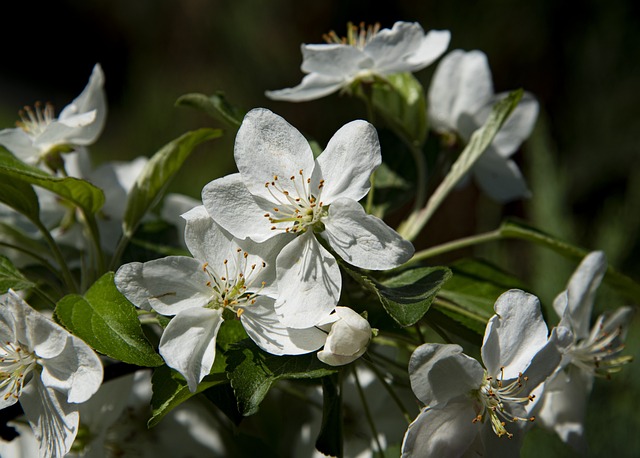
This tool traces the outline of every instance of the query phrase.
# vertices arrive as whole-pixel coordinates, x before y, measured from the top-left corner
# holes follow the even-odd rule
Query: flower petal
[[[506,203],[517,199],[530,197],[531,194],[523,177],[517,165],[513,160],[501,156],[490,146],[480,157],[472,169],[473,174],[479,186],[486,194],[497,202]]]
[[[411,71],[413,66],[407,64],[406,60],[414,55],[417,50],[421,47],[424,36],[424,31],[418,23],[412,23],[397,21],[391,29],[383,29],[373,36],[370,40],[364,47],[363,51],[375,61],[375,72],[381,74],[387,74]]]
[[[547,326],[543,319],[538,298],[522,291],[513,289],[501,295],[497,300],[494,307],[496,314],[488,322],[481,351],[484,364],[490,377],[499,375],[502,367],[504,371],[503,377],[505,380],[514,379],[527,368],[535,355],[547,344],[548,331]]]
[[[255,303],[243,309],[241,321],[250,338],[261,348],[267,352],[276,355],[296,355],[308,353],[316,350],[325,344],[326,333],[314,327],[303,329],[297,329],[289,328],[282,324],[276,314],[274,307],[275,300],[262,296],[257,298]]]
[[[291,242],[281,251],[276,260],[276,266],[279,297],[275,305],[275,310],[284,326],[299,329],[309,328],[317,323],[334,309],[340,297],[342,281],[340,270],[335,259],[315,238],[314,234],[308,232],[299,236]]]
[[[409,260],[414,252],[414,247],[410,242],[405,240],[397,233],[377,217],[366,214],[359,203],[347,198],[342,198],[331,204],[328,216],[323,219],[325,230],[320,234],[338,255],[351,264],[365,269],[384,270],[396,267]]]
[[[443,457],[457,457],[464,456],[465,452],[473,445],[483,423],[475,423],[471,421],[476,415],[470,402],[459,401],[450,403],[440,408],[425,408],[410,425],[404,437],[402,447],[402,458]]]
[[[449,45],[451,35],[448,30],[430,30],[422,40],[419,48],[405,60],[412,67],[406,71],[415,72],[429,65],[442,55],[446,50]]]
[[[326,148],[317,159],[312,182],[317,185],[320,179],[324,180],[321,194],[319,198],[324,204],[329,204],[341,197],[345,197],[358,201],[369,192],[371,175],[381,163],[381,155],[379,142],[376,130],[369,122],[358,120],[346,124],[337,131],[330,140]]]
[[[159,351],[168,366],[176,370],[185,377],[191,392],[195,392],[198,384],[211,370],[215,357],[215,344],[218,331],[222,321],[222,310],[215,310],[204,308],[190,308],[182,311],[171,320],[164,331],[159,344]]]
[[[231,174],[208,183],[202,190],[202,201],[207,211],[216,222],[235,237],[241,239],[250,238],[257,242],[262,242],[277,234],[271,230],[272,225],[269,220],[264,216],[265,212],[271,210],[274,204],[259,198],[254,198],[245,185],[243,179],[240,174]]]
[[[366,54],[354,46],[343,44],[312,44],[308,45],[304,44],[301,47],[303,58],[301,69],[304,73],[311,73],[341,80],[346,83],[359,71],[373,66],[373,60]]]
[[[41,152],[40,149],[34,146],[32,138],[21,128],[9,128],[0,131],[0,144],[12,153],[19,159],[25,162],[33,164],[38,160]]]
[[[427,406],[443,405],[456,398],[479,388],[483,380],[484,370],[478,361],[463,354],[461,346],[448,344],[424,344],[416,348],[410,359],[408,370],[412,389],[416,396]]]
[[[265,91],[265,95],[269,98],[273,100],[295,102],[301,102],[313,100],[332,94],[348,83],[344,78],[328,76],[312,73],[304,77],[299,85],[291,88],[287,88],[279,90]]]
[[[298,194],[294,181],[288,178],[297,175],[301,169],[306,177],[311,177],[314,166],[314,158],[309,143],[298,130],[281,117],[266,109],[258,108],[252,110],[246,115],[235,139],[234,155],[236,163],[244,184],[252,195],[262,197],[268,201],[279,203],[280,199],[285,197],[278,194],[275,198],[271,193],[271,187],[265,187],[265,183],[270,183],[278,177],[278,184],[281,189],[294,195]]]
[[[20,403],[30,424],[39,445],[41,458],[50,457],[61,458],[68,453],[78,432],[79,418],[77,407],[66,403],[64,399],[64,395],[43,385],[42,381],[36,376],[25,386],[20,397]]]
[[[116,272],[115,281],[117,287],[133,304],[143,308],[148,305],[161,314],[171,316],[189,308],[206,306],[211,297],[211,289],[207,284],[209,278],[203,270],[203,264],[197,260],[189,257],[177,256],[171,256],[143,263],[131,263],[123,266]]]
[[[443,58],[436,69],[428,93],[428,111],[429,119],[434,129],[441,131],[452,131],[459,132],[458,124],[460,116],[464,113],[475,113],[493,94],[492,77],[485,54],[480,51],[465,52],[461,50],[454,50]]]
[[[590,319],[597,289],[599,287],[607,268],[607,261],[604,252],[600,251],[595,251],[590,253],[584,258],[571,277],[568,283],[566,291],[559,294],[554,303],[554,308],[559,317],[568,316],[571,322],[572,329],[577,339],[581,339],[585,338],[589,335],[590,325]],[[566,293],[566,297],[562,296]]]

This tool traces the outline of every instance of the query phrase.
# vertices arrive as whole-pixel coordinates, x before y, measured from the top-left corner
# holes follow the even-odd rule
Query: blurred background
[[[263,91],[294,86],[302,79],[300,43],[322,43],[322,35],[332,29],[343,36],[347,21],[392,25],[396,20],[417,21],[426,29],[449,29],[452,33],[451,49],[480,49],[489,56],[496,92],[522,87],[536,95],[541,105],[540,119],[531,139],[516,156],[535,198],[500,207],[482,196],[472,187],[454,194],[420,243],[426,245],[495,228],[504,215],[522,217],[538,228],[585,248],[605,250],[611,264],[640,281],[640,160],[638,136],[640,129],[640,3],[630,0],[563,2],[544,0],[533,2],[435,0],[382,2],[325,0],[317,2],[286,0],[225,2],[218,0],[63,0],[3,3],[3,62],[0,74],[0,127],[12,127],[22,106],[51,100],[58,111],[81,92],[96,61],[103,65],[110,111],[103,136],[90,148],[96,164],[108,160],[129,160],[141,155],[148,156],[184,131],[213,124],[209,118],[187,108],[174,108],[174,102],[182,93],[197,92],[211,94],[221,89],[232,103],[246,110],[258,106],[272,109],[323,146],[340,125],[367,115],[361,102],[334,94],[320,100],[298,104],[270,101]],[[590,455],[637,456],[640,452],[640,386],[640,370],[637,362],[625,368],[612,382],[597,380],[588,415]],[[547,251],[516,243],[501,243],[478,248],[477,253],[520,275],[547,306],[563,288],[576,264]],[[233,134],[196,150],[170,188],[196,198],[206,182],[233,171]],[[552,435],[537,431],[522,454],[526,456],[567,456],[567,452]],[[627,303],[604,287],[597,305],[597,313]],[[637,315],[629,338],[628,353],[640,356],[640,332]],[[429,68],[415,75],[427,87],[433,68]]]

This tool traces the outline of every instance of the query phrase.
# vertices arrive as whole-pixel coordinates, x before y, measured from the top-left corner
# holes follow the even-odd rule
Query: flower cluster
[[[0,404],[9,422],[0,431],[0,455],[5,456],[255,456],[399,454],[404,457],[518,456],[526,433],[538,424],[580,452],[586,452],[584,422],[587,398],[596,377],[610,377],[631,359],[621,353],[633,309],[625,306],[591,321],[596,291],[608,271],[604,252],[588,253],[552,306],[560,319],[554,328],[545,323],[543,304],[512,277],[484,261],[472,258],[441,266],[428,264],[432,257],[489,240],[516,237],[543,243],[565,254],[579,251],[518,223],[506,221],[498,230],[424,249],[423,230],[445,198],[473,176],[479,188],[498,203],[533,197],[513,156],[534,128],[539,108],[536,98],[523,90],[495,94],[487,56],[480,51],[455,50],[443,56],[451,40],[449,31],[426,31],[417,23],[397,22],[390,28],[349,24],[344,39],[330,31],[323,44],[302,45],[304,79],[297,87],[265,92],[273,100],[303,102],[338,92],[364,100],[370,117],[338,126],[324,149],[266,107],[243,111],[218,95],[188,94],[181,99],[237,129],[233,151],[237,172],[211,180],[197,199],[164,192],[194,147],[223,135],[222,129],[200,128],[170,141],[152,157],[92,166],[87,147],[96,141],[106,122],[103,68],[96,64],[85,90],[56,116],[50,104],[22,110],[17,127],[0,131]],[[633,280],[610,270],[617,291],[637,300],[639,288]],[[441,58],[427,92],[413,75]],[[246,431],[241,418],[258,413],[267,419],[252,421]]]

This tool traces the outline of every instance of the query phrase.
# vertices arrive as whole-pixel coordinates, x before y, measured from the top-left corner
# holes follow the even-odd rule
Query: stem
[[[452,341],[440,326],[439,326],[434,323],[428,323],[429,326],[442,338],[444,342],[448,344],[452,344],[453,342]]]
[[[34,287],[33,290],[34,293],[47,302],[50,302],[53,307],[53,309],[55,309],[56,303],[56,301],[38,287]]]
[[[106,270],[106,264],[103,251],[101,247],[99,230],[97,225],[95,217],[93,214],[83,211],[84,220],[89,231],[91,237],[93,249],[95,253],[96,267],[96,271],[100,277]]]
[[[365,398],[363,390],[358,377],[357,372],[354,367],[353,373],[357,390],[365,413],[366,418],[370,428],[380,454],[382,458],[386,458],[384,452],[379,440],[377,431],[368,405]]]
[[[372,361],[365,357],[363,359],[368,366],[374,373],[387,392],[391,397],[398,407],[408,424],[412,423],[412,418],[408,411],[400,399],[391,386],[384,377],[384,376]]]
[[[417,322],[414,326],[414,328],[416,332],[421,344],[425,343],[426,341],[418,323]]]
[[[408,264],[418,262],[444,253],[487,242],[500,240],[505,237],[501,233],[500,229],[459,239],[439,245],[417,252],[403,267]]]
[[[125,249],[128,244],[131,238],[123,233],[119,241],[109,266],[109,270],[115,271],[118,266]]]

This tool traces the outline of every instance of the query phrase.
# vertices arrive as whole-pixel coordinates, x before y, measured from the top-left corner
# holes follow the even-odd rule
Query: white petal
[[[547,344],[548,330],[541,313],[540,304],[536,296],[514,289],[502,294],[497,300],[494,307],[496,314],[492,317],[487,325],[481,352],[484,364],[490,376],[495,376],[500,374],[501,367],[504,367],[504,380],[514,379],[525,370],[537,352]]]
[[[416,348],[411,357],[408,370],[412,389],[416,396],[427,406],[443,405],[461,395],[467,394],[473,390],[477,390],[483,382],[484,370],[478,361],[462,353],[462,349],[459,345],[443,344],[424,344]]]
[[[333,44],[320,44],[302,45],[301,49],[303,57],[303,62],[301,66],[301,70],[306,73],[311,73],[342,80],[348,82],[349,78],[354,75],[359,71],[373,66],[373,62],[367,55],[357,48],[350,45]]]
[[[377,133],[374,127],[366,121],[359,120],[350,122],[342,127],[333,135],[326,148],[317,159],[314,173],[313,182],[318,183],[320,179],[324,180],[321,194],[319,198],[324,204],[329,204],[341,197],[345,197],[358,201],[369,192],[371,175],[381,163],[381,153]]]
[[[449,45],[451,35],[448,30],[430,30],[422,40],[419,48],[410,56],[405,61],[412,66],[411,70],[412,72],[417,71],[429,65],[442,55],[446,50]]]
[[[214,269],[217,263],[222,263],[223,260],[231,257],[237,246],[233,241],[233,236],[216,224],[204,207],[205,206],[199,206],[192,209],[182,216],[186,220],[184,237],[186,245],[192,255],[202,263],[207,262],[211,263]]]
[[[260,347],[267,352],[276,355],[296,355],[308,353],[316,350],[322,346],[326,339],[326,333],[314,327],[303,329],[288,328],[281,323],[275,312],[273,299],[262,297],[258,297],[255,304],[246,307],[241,317],[242,323],[250,338]]]
[[[215,310],[204,308],[192,308],[183,311],[174,317],[166,327],[160,340],[159,351],[168,366],[176,370],[184,376],[191,392],[195,392],[198,384],[211,370],[215,357],[215,344],[218,331],[222,321],[222,310]]]
[[[323,219],[325,230],[320,235],[328,242],[332,249],[346,261],[355,266],[367,269],[384,270],[396,267],[408,261],[414,253],[413,245],[402,237],[377,217],[366,214],[360,204],[350,199],[342,198],[331,204],[328,216]]]
[[[260,206],[257,199],[249,192],[240,174],[231,174],[208,183],[202,190],[202,200],[207,211],[216,222],[235,237],[241,239],[250,238],[261,243],[277,234],[271,230],[272,225],[269,220],[264,214],[273,207],[274,203],[264,207]]]
[[[211,297],[211,289],[207,284],[209,278],[203,270],[203,264],[196,259],[180,256],[170,256],[141,264],[137,263],[128,264],[120,268],[116,274],[115,281],[118,288],[130,301],[142,308],[147,304],[159,313],[168,316],[174,315],[185,309],[196,307],[202,307],[208,303]]]
[[[259,108],[252,110],[246,115],[235,139],[234,155],[236,163],[244,184],[252,195],[262,197],[268,201],[277,202],[271,194],[270,188],[265,187],[265,183],[271,183],[277,175],[279,186],[293,195],[297,195],[291,176],[299,177],[298,173],[301,169],[306,177],[311,177],[314,166],[314,157],[308,142],[300,132],[281,117],[266,109]],[[209,211],[209,206],[205,203]]]
[[[103,378],[103,369],[101,361],[94,351],[83,341],[77,337],[69,334],[67,344],[63,352],[56,357],[42,360],[43,369],[41,374],[42,382],[48,387],[67,394],[67,401],[71,403],[81,403],[87,401],[99,388]]]
[[[493,94],[492,78],[485,53],[478,51],[465,52],[460,50],[455,50],[446,55],[441,61],[435,71],[428,93],[428,113],[431,124],[437,130],[452,131],[459,132],[458,124],[459,118],[463,113],[475,113]]]
[[[279,297],[275,306],[276,312],[284,325],[291,328],[302,329],[313,326],[334,309],[340,297],[342,281],[340,271],[335,258],[317,241],[312,233],[307,232],[293,240],[281,251],[276,260],[276,265]]]
[[[398,20],[391,29],[382,29],[375,35],[371,39],[364,47],[364,52],[372,58],[375,62],[375,72],[382,74],[387,74],[411,71],[412,66],[407,64],[406,60],[414,55],[417,50],[421,47],[424,36],[424,32],[421,26],[417,23],[399,22]]]
[[[265,91],[265,95],[269,98],[273,100],[295,102],[301,102],[313,100],[332,94],[348,83],[342,78],[321,75],[314,73],[305,76],[299,85],[291,88],[287,88],[279,90]]]
[[[566,298],[563,297],[564,292],[557,297],[554,302],[554,308],[559,317],[563,317],[566,313],[570,319],[572,325],[573,331],[578,339],[586,338],[589,334],[590,324],[590,319],[597,289],[599,287],[607,268],[607,262],[605,254],[601,251],[595,251],[590,253],[584,258],[573,274],[567,285]]]
[[[12,128],[8,129],[4,129],[0,131],[0,144],[12,153],[19,159],[25,162],[33,164],[37,161],[41,153],[40,149],[34,146],[32,137],[29,136],[25,131],[20,128]]]
[[[77,407],[66,403],[64,399],[64,395],[44,386],[38,377],[34,377],[23,390],[20,399],[20,403],[31,426],[35,436],[40,445],[40,458],[61,458],[69,451],[78,431],[79,419]]]
[[[470,447],[474,442],[481,428],[481,423],[473,423],[469,419],[473,419],[476,415],[470,402],[460,401],[450,403],[437,409],[429,408],[424,409],[409,427],[404,437],[402,447],[402,458],[445,457],[461,457]]]
[[[490,146],[481,156],[473,167],[472,171],[479,186],[486,194],[496,201],[503,203],[509,202],[517,199],[530,197],[531,194],[523,177],[516,163],[512,160],[501,156]]]
[[[364,354],[371,339],[372,330],[367,320],[351,309],[346,307],[336,307],[335,315],[339,318],[332,326],[323,349],[317,355],[319,360],[329,365],[337,366],[347,364],[355,360]]]

